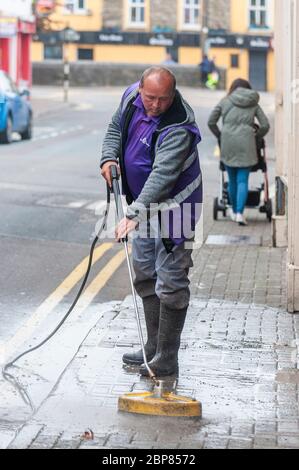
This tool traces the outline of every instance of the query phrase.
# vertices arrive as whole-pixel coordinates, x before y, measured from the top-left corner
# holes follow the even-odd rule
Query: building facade
[[[32,0],[1,0],[0,5],[0,68],[6,71],[19,86],[28,87],[31,83],[31,51],[30,53],[32,35],[35,33],[35,19],[32,12]]]
[[[210,57],[214,56],[216,64],[227,69],[227,85],[238,76],[251,79],[255,87],[262,90],[272,90],[274,86],[274,70],[272,44],[273,20],[273,0],[163,0],[77,0],[61,0],[51,18],[52,33],[39,32],[35,37],[33,60],[40,61],[47,59],[62,59],[66,49],[69,61],[90,60],[106,62],[118,62],[158,64],[170,58],[179,64],[196,66],[201,62],[203,50],[208,50]],[[62,39],[60,31],[68,27],[78,32],[77,40],[66,44]]]
[[[276,0],[276,15],[275,42],[276,64],[276,115],[275,138],[276,174],[276,214],[273,220],[273,237],[274,245],[278,247],[287,247],[287,264],[286,268],[287,278],[287,303],[288,311],[292,313],[299,312],[299,183],[299,160],[298,156],[299,140],[299,6],[297,0]]]
[[[39,34],[36,38],[33,53],[33,60],[56,59],[61,59],[63,55],[63,45],[60,40],[58,30],[69,27],[79,32],[80,36],[78,42],[69,44],[66,48],[70,61],[81,60],[91,60],[107,62],[150,63],[154,64],[163,62],[169,52],[174,60],[182,64],[198,64],[201,59],[199,47],[199,35],[202,18],[201,6],[202,0],[167,0],[163,2],[155,0],[62,0],[51,17],[53,34]],[[223,7],[227,2],[221,1]]]

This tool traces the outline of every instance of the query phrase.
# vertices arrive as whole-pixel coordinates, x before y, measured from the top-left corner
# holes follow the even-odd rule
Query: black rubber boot
[[[188,307],[181,309],[173,309],[165,305],[161,304],[160,318],[157,351],[153,359],[149,362],[149,366],[157,377],[167,376],[169,375],[178,374],[178,353],[180,345],[180,339],[184,324]],[[148,372],[144,364],[140,367],[140,374],[144,376],[148,376]]]
[[[145,345],[145,349],[147,361],[150,361],[154,356],[156,352],[157,344],[158,331],[159,327],[160,305],[160,300],[157,295],[153,295],[148,297],[143,298],[143,304],[146,324],[147,336],[147,341]],[[127,353],[123,355],[123,363],[130,365],[140,365],[144,363],[142,348],[139,351],[131,353]]]

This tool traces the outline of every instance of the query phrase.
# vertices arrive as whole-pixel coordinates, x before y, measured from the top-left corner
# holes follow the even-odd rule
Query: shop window
[[[45,45],[44,48],[44,59],[54,60],[55,59],[61,60],[63,56],[62,50],[62,46],[53,46]]]
[[[145,24],[145,0],[128,0],[129,13],[129,25],[132,26],[144,26]]]
[[[202,0],[183,0],[183,26],[184,28],[193,29],[197,29],[199,28],[200,20],[199,22],[200,16],[200,1]]]
[[[239,55],[237,54],[232,54],[231,57],[231,68],[239,68]]]
[[[78,60],[93,60],[93,49],[78,48]]]
[[[250,0],[249,13],[250,17],[249,22],[250,20],[250,28],[259,28],[263,29],[268,28],[268,0]]]

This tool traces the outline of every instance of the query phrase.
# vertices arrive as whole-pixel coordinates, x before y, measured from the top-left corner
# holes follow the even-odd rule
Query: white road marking
[[[40,140],[44,140],[54,138],[71,133],[80,131],[84,129],[84,126],[80,125],[76,125],[78,126],[73,126],[69,128],[65,129],[58,130],[54,128],[44,127],[34,127],[34,136],[32,140],[30,141],[35,142]]]

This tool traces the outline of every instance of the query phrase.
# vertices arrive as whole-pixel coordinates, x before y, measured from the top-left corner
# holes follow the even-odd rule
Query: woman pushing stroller
[[[258,93],[253,90],[249,82],[240,78],[233,82],[227,96],[215,107],[210,116],[208,123],[210,129],[218,140],[221,151],[221,160],[224,165],[228,175],[229,183],[228,189],[230,201],[232,206],[230,213],[231,219],[241,225],[247,225],[244,215],[245,207],[248,195],[248,189],[249,175],[251,170],[258,162],[256,139],[261,139],[268,133],[270,126],[268,119],[259,104],[260,97]],[[217,124],[222,116],[222,129],[220,130]],[[259,128],[255,127],[256,120],[259,122]]]

